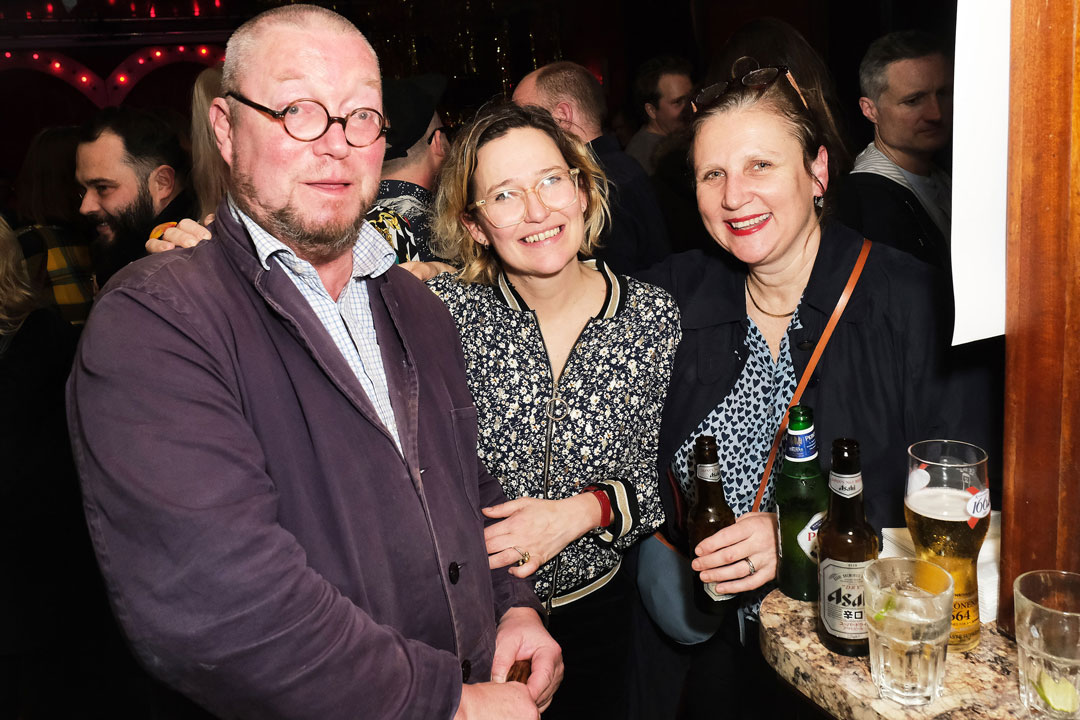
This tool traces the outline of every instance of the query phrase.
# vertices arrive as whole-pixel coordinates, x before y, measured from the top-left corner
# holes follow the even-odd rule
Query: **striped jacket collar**
[[[605,299],[600,311],[593,317],[596,319],[610,319],[622,312],[627,294],[627,278],[618,275],[604,264],[602,260],[594,258],[582,261],[582,264],[601,273],[604,278],[606,286],[606,292]],[[496,298],[512,310],[531,313],[531,309],[520,295],[506,276],[501,270],[492,288]]]

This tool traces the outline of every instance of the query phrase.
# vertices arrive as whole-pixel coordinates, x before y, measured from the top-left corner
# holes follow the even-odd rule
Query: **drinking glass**
[[[930,440],[916,443],[909,447],[908,479],[905,496],[905,517],[918,557],[941,566],[951,574],[955,583],[952,618],[952,631],[948,644],[955,651],[968,651],[979,645],[980,629],[977,572],[977,559],[990,523],[990,502],[986,471],[987,455],[981,448],[968,443],[949,440]]]
[[[1021,699],[1031,715],[1059,720],[1080,718],[1080,574],[1051,570],[1041,570],[1021,574],[1014,583],[1015,629],[1019,655],[1019,678]]]
[[[942,694],[951,619],[954,583],[951,575],[935,564],[914,558],[875,559],[867,568],[864,575],[865,604],[869,636],[869,657],[872,677],[881,697],[906,705],[922,705]]]

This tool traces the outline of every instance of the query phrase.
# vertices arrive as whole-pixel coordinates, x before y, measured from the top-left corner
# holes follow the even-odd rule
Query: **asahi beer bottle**
[[[820,592],[819,603],[818,634],[823,644],[834,652],[848,656],[866,655],[868,651],[868,632],[864,609],[863,576],[865,569],[878,555],[878,537],[873,527],[865,520],[859,443],[854,439],[840,438],[834,441],[832,449],[832,465],[829,480],[830,497],[827,516],[818,533],[819,579]]]
[[[690,551],[693,557],[693,550],[700,542],[722,529],[735,523],[735,517],[725,498],[720,472],[716,440],[713,436],[701,435],[696,438],[694,452],[696,469],[695,474],[696,498],[689,511],[687,523]],[[695,584],[695,602],[702,611],[711,614],[722,614],[726,607],[725,601],[731,599],[734,595],[716,593],[714,583],[702,583],[699,579]]]
[[[780,475],[776,484],[776,499],[778,507],[779,557],[778,585],[783,594],[794,599],[811,601],[817,598],[817,534],[825,513],[828,491],[819,466],[812,409],[804,405],[796,405],[790,409],[784,457]]]

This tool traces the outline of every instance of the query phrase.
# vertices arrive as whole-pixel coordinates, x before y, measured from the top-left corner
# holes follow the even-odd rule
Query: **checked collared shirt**
[[[367,223],[362,226],[352,250],[353,265],[351,282],[347,283],[336,301],[329,294],[315,268],[308,262],[298,257],[293,250],[269,233],[239,209],[230,199],[230,207],[246,228],[253,242],[260,263],[268,270],[271,257],[280,265],[309,304],[352,369],[383,423],[401,450],[401,445],[391,402],[384,368],[369,302],[367,278],[379,276],[394,264],[395,253],[382,236]]]

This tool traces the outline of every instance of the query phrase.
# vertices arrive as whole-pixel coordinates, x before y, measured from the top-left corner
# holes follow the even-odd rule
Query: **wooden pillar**
[[[1078,32],[1080,0],[1012,0],[1007,253],[1006,386],[1002,547],[999,622],[1011,631],[1013,623],[1012,585],[1017,575],[1029,570],[1053,568],[1080,572],[1080,385],[1080,84]]]

